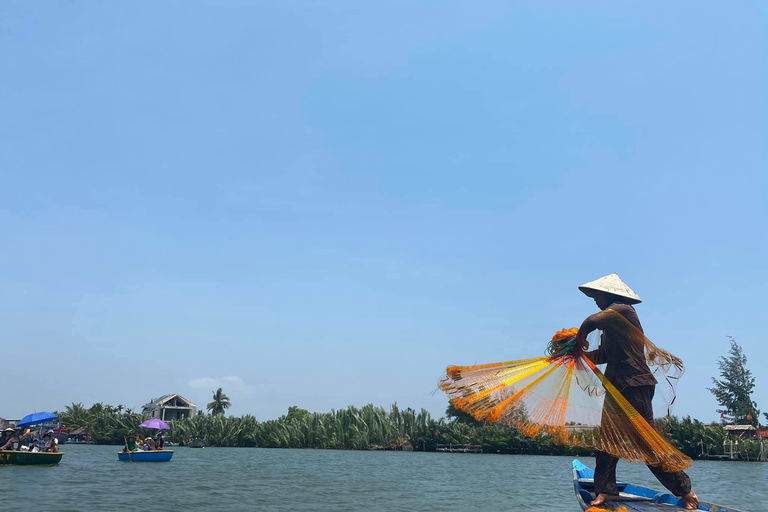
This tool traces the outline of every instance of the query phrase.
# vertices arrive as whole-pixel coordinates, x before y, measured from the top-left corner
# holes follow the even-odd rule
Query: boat
[[[118,452],[118,458],[120,461],[139,462],[161,462],[170,461],[174,452],[173,450],[156,450],[153,451]]]
[[[25,465],[54,465],[60,462],[64,454],[63,452],[36,452],[22,451],[0,450],[0,464]]]
[[[599,506],[601,510],[618,510],[622,508],[629,512],[671,512],[675,510],[686,510],[682,499],[666,492],[659,491],[623,482],[617,482],[620,493],[619,499]],[[574,488],[579,505],[585,511],[590,507],[589,503],[595,499],[594,486],[594,471],[577,460],[573,460],[573,474]],[[745,511],[700,501],[698,510],[713,512],[747,512]]]

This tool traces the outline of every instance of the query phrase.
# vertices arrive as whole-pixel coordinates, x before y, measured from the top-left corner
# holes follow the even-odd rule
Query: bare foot
[[[699,501],[697,496],[693,490],[690,490],[686,495],[682,496],[683,501],[685,505],[688,510],[698,510]]]
[[[601,493],[597,495],[596,499],[591,502],[590,505],[597,506],[601,505],[606,502],[611,501],[616,501],[618,498],[618,496],[606,494],[605,493]]]

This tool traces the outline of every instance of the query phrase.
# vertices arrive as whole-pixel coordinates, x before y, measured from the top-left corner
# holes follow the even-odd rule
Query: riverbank
[[[592,451],[582,448],[557,445],[548,434],[530,438],[513,428],[497,424],[486,425],[461,417],[433,419],[426,410],[400,409],[394,404],[389,410],[369,404],[360,408],[353,407],[327,413],[313,413],[294,407],[278,419],[260,422],[250,415],[240,417],[200,414],[193,418],[172,422],[168,439],[175,444],[185,444],[188,438],[203,438],[208,446],[230,447],[307,448],[346,450],[422,451],[435,452],[439,445],[467,445],[480,446],[483,453],[543,455],[561,455],[579,457],[592,455]],[[100,405],[94,410],[70,407],[81,411],[78,418],[65,412],[61,414],[62,423],[71,428],[87,427],[92,442],[99,444],[123,444],[125,435],[136,432],[151,433],[138,427],[145,417],[128,409]],[[689,417],[678,419],[673,417],[657,420],[657,427],[680,451],[695,459],[701,454],[722,454],[726,433],[722,425],[708,426]],[[736,449],[746,461],[759,457],[760,445],[754,441],[741,441]]]

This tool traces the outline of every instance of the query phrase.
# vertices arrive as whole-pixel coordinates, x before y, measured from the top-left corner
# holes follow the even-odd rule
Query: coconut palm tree
[[[230,399],[223,393],[222,388],[218,388],[218,390],[213,393],[213,401],[207,404],[207,410],[213,415],[217,415],[224,414],[225,410],[230,407]]]
[[[91,420],[91,413],[84,407],[82,403],[73,403],[70,405],[65,407],[65,411],[58,414],[60,420],[65,427],[71,430],[74,430],[79,428],[88,426]]]

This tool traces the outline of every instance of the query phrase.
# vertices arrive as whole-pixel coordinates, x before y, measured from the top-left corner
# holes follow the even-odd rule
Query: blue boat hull
[[[681,499],[668,493],[658,491],[643,487],[621,482],[616,482],[622,495],[618,501],[610,502],[600,506],[600,509],[615,510],[622,506],[630,512],[671,512],[675,510],[686,509]],[[578,503],[583,510],[587,510],[591,501],[596,497],[593,491],[594,485],[594,471],[577,460],[573,460],[573,475],[574,487]],[[710,512],[747,512],[745,511],[704,502],[700,502],[698,510]]]
[[[170,461],[173,455],[173,450],[161,450],[157,451],[122,452],[118,452],[118,458],[120,461],[137,462],[161,462]]]

